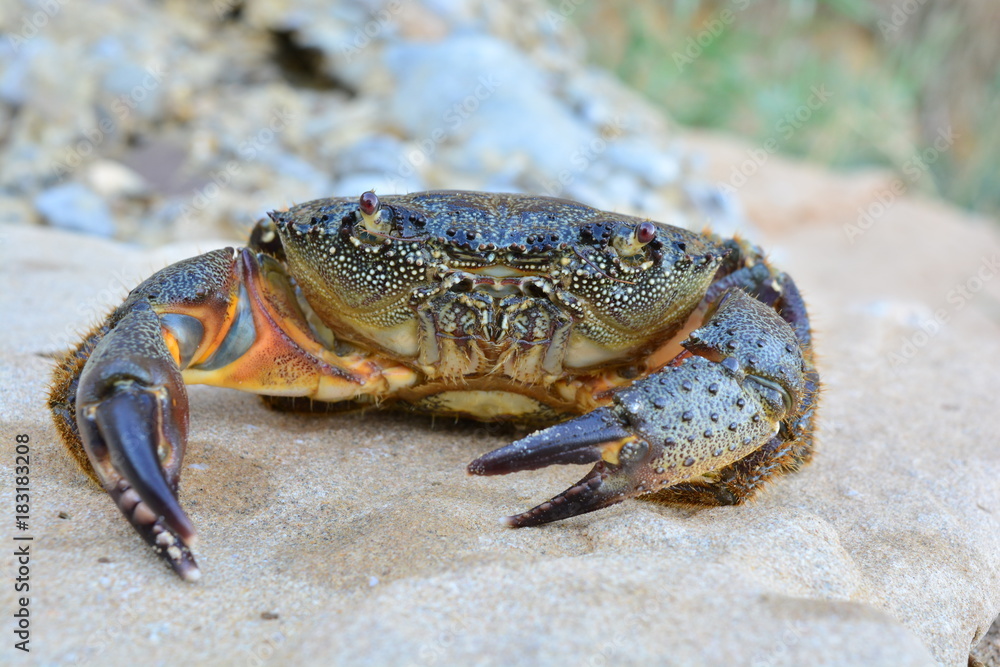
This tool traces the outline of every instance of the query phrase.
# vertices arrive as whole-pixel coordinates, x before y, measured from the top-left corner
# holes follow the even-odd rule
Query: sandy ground
[[[1000,353],[1000,238],[996,226],[923,198],[898,198],[860,235],[845,232],[886,184],[878,175],[842,178],[775,161],[744,194],[775,260],[796,277],[812,308],[824,382],[820,441],[813,465],[781,481],[750,506],[691,511],[636,501],[540,529],[508,530],[496,520],[550,496],[578,478],[582,470],[562,468],[489,479],[466,477],[464,464],[511,439],[503,430],[390,414],[320,417],[271,413],[255,397],[204,387],[191,388],[192,422],[180,497],[200,531],[202,583],[186,585],[165,569],[62,450],[43,404],[51,358],[143,277],[167,262],[213,247],[174,246],[152,252],[39,227],[0,229],[3,313],[0,418],[1,507],[11,509],[15,433],[31,437],[31,520],[31,592],[31,654],[17,656],[18,664],[178,664],[456,664],[963,665],[1000,611],[1000,420],[994,396]],[[11,655],[12,587],[0,586],[5,662]],[[811,173],[768,211],[756,192]],[[12,516],[0,522],[5,578],[14,572]],[[741,149],[703,138],[702,145],[733,164]]]

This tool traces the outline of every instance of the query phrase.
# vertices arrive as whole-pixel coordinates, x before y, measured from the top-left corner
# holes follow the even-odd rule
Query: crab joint
[[[606,444],[601,447],[601,459],[606,462],[613,465],[623,465],[641,458],[648,452],[650,446],[646,442],[634,436],[629,436]]]

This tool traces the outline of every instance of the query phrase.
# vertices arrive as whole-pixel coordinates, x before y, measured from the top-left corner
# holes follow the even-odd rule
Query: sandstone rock
[[[250,395],[192,387],[192,431],[180,496],[201,531],[202,584],[188,586],[175,579],[134,536],[106,496],[89,485],[58,445],[43,403],[52,354],[145,273],[196,250],[188,244],[146,254],[116,244],[35,228],[9,228],[4,248],[5,312],[17,314],[4,329],[2,376],[6,391],[1,402],[3,461],[11,461],[13,433],[30,433],[33,444],[33,529],[36,539],[34,618],[39,662],[130,663],[139,652],[169,651],[169,662],[274,659],[277,663],[322,664],[335,655],[342,664],[520,664],[537,663],[767,665],[962,665],[1000,610],[1000,458],[993,390],[1000,349],[995,304],[1000,292],[995,264],[1000,242],[996,229],[929,201],[906,198],[852,245],[837,215],[759,241],[778,252],[810,300],[826,387],[816,460],[745,507],[683,510],[637,501],[547,527],[511,531],[496,519],[547,497],[578,477],[578,470],[554,469],[490,479],[466,477],[463,464],[514,436],[493,426],[440,424],[412,416],[379,414],[320,417],[271,413]],[[940,326],[897,312],[945,313]],[[841,181],[829,175],[823,187],[835,191]]]

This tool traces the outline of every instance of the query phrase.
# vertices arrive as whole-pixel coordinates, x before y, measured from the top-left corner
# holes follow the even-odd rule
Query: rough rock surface
[[[971,219],[932,200],[886,196],[892,180],[881,172],[845,177],[770,156],[726,199],[709,182],[732,183],[752,148],[727,139],[679,133],[611,76],[580,66],[580,39],[560,8],[552,15],[541,2],[218,2],[209,3],[42,3],[58,11],[32,32],[37,5],[0,13],[0,30],[24,39],[0,41],[0,302],[5,314],[0,337],[0,506],[13,507],[14,434],[29,433],[32,443],[32,651],[23,664],[312,664],[378,664],[963,665],[1000,612],[1000,423],[994,392],[1000,353],[1000,239],[995,222]],[[62,450],[43,404],[52,360],[141,280],[169,262],[228,243],[213,239],[252,222],[263,210],[318,196],[353,194],[373,186],[386,193],[434,186],[557,193],[670,222],[743,229],[738,200],[761,230],[751,233],[795,277],[811,304],[825,388],[817,460],[746,507],[683,510],[636,501],[543,528],[511,531],[496,520],[561,491],[582,472],[563,468],[488,479],[466,477],[464,464],[517,435],[502,428],[383,414],[320,417],[271,413],[250,395],[191,387],[192,423],[180,497],[201,533],[202,583],[187,586],[165,569]],[[139,241],[187,240],[152,251],[51,228],[58,222]],[[107,203],[98,213],[44,209],[53,190]],[[974,652],[988,665],[1000,655],[997,630]],[[691,180],[689,153],[705,155],[702,183]],[[0,609],[12,610],[14,592],[2,586]],[[0,540],[11,545],[10,516],[0,524]],[[12,551],[5,548],[1,567],[14,571]]]
[[[301,416],[269,412],[254,397],[203,387],[192,387],[192,434],[180,496],[201,532],[202,584],[185,585],[168,572],[136,538],[106,496],[94,489],[63,452],[43,406],[49,359],[137,278],[194,250],[190,245],[147,252],[51,229],[3,228],[3,312],[16,314],[2,330],[2,475],[10,479],[14,433],[29,433],[33,444],[33,621],[36,664],[128,664],[139,651],[164,665],[195,660],[213,664],[273,659],[273,664],[323,664],[333,655],[343,664],[524,664],[528,663],[774,665],[963,665],[1000,610],[1000,424],[993,396],[1000,346],[999,238],[995,228],[931,201],[903,198],[852,244],[843,227],[866,198],[836,202],[805,225],[760,239],[798,280],[812,307],[825,385],[820,444],[814,464],[777,484],[750,506],[690,511],[636,501],[541,529],[505,530],[496,520],[560,490],[581,471],[556,469],[492,479],[467,478],[462,466],[480,453],[504,443],[512,434],[473,424],[443,424],[404,415]],[[858,185],[827,175],[822,189],[849,192]],[[10,609],[12,592],[4,587],[0,603]],[[5,484],[1,503],[11,506],[11,488]],[[8,545],[12,527],[4,523],[1,536]],[[948,321],[928,325],[940,309]]]

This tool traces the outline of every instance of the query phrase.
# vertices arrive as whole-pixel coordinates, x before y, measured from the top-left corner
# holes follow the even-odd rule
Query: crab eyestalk
[[[647,220],[638,224],[633,229],[624,229],[619,231],[612,240],[612,243],[622,257],[630,257],[639,254],[643,249],[647,245],[656,238],[656,226],[651,222]]]
[[[360,196],[358,210],[365,228],[368,232],[378,235],[385,235],[391,231],[391,221],[385,221],[381,202],[373,191],[367,191]]]

